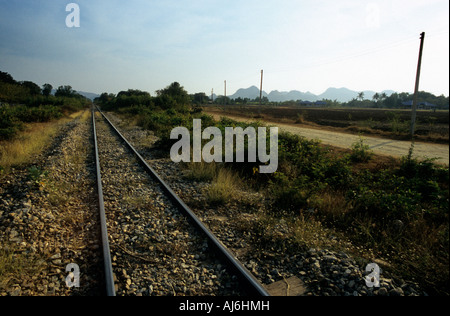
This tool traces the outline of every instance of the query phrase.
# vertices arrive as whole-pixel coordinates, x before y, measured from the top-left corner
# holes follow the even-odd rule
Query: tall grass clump
[[[216,163],[206,163],[204,161],[197,163],[198,162],[187,163],[186,166],[187,166],[186,171],[184,177],[189,180],[194,181],[204,182],[208,182],[212,181],[215,177],[218,169]]]
[[[233,199],[237,197],[240,180],[236,173],[229,169],[225,168],[220,168],[216,176],[210,185],[207,189],[206,194],[206,199],[209,205],[217,206],[225,204]]]

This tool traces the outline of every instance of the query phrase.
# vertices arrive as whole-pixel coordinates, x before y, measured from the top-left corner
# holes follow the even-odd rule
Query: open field
[[[368,109],[354,110],[312,109],[286,108],[263,108],[260,115],[255,108],[229,107],[225,109],[216,107],[206,107],[204,111],[217,119],[224,116],[240,121],[254,121],[259,120],[279,127],[282,131],[286,131],[312,139],[318,139],[324,144],[347,149],[359,140],[360,135],[364,135],[364,142],[377,154],[391,156],[399,158],[408,154],[411,143],[407,135],[386,131],[364,128],[356,125],[364,125],[365,119],[375,123],[374,114],[378,115],[379,126],[392,124],[380,121],[383,117],[392,116],[406,118],[409,112],[405,111],[390,112],[386,110]],[[429,131],[434,130],[436,134],[429,133],[427,137],[417,137],[414,149],[414,156],[418,158],[435,158],[436,162],[449,165],[449,153],[448,140],[448,112],[440,112],[418,111],[418,121],[430,120],[435,122],[434,126],[429,126]],[[346,128],[335,126],[340,124],[354,124]],[[344,115],[352,117],[352,121],[344,121]],[[330,125],[319,125],[319,122],[329,121]],[[425,132],[426,126],[419,124],[420,129]],[[336,118],[331,116],[336,113]],[[437,134],[438,129],[442,132]],[[307,121],[308,117],[312,121]],[[370,115],[371,119],[367,119]]]
[[[292,124],[314,128],[356,134],[379,136],[386,138],[402,140],[410,140],[409,131],[411,116],[411,110],[381,109],[341,109],[319,108],[293,107],[282,107],[264,106],[260,107],[252,106],[213,106],[208,106],[204,108],[205,112],[212,114],[231,116],[235,116],[243,118],[252,118],[279,123]],[[441,111],[417,110],[416,133],[416,141],[440,143],[449,144],[449,111]]]

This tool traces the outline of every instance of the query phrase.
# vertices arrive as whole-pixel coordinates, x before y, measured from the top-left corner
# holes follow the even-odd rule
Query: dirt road
[[[350,134],[305,127],[287,124],[272,122],[265,119],[264,122],[269,125],[277,126],[281,131],[285,131],[303,136],[309,139],[317,139],[326,144],[342,148],[351,148],[352,144],[359,140],[359,136]],[[384,138],[364,136],[364,142],[370,146],[371,150],[377,154],[398,157],[407,156],[412,142],[395,140]],[[449,146],[447,145],[425,143],[417,142],[414,147],[414,157],[420,158],[438,158],[436,162],[449,165]],[[228,115],[226,116],[238,121],[251,121],[251,119]],[[205,111],[216,119],[220,119],[221,115],[211,112]]]

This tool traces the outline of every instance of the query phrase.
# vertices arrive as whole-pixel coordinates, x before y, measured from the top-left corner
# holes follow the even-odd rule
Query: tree
[[[372,99],[373,99],[373,101],[377,103],[380,98],[380,94],[378,93],[379,92],[375,93]]]
[[[98,97],[94,99],[94,102],[99,102],[97,103],[105,104],[110,101],[114,99],[115,97],[115,95],[113,94],[109,94],[106,92],[104,92]]]
[[[209,99],[209,97],[204,93],[197,93],[192,96],[193,103],[194,102],[196,104],[204,104],[208,103]]]
[[[172,97],[177,103],[182,104],[189,104],[190,100],[189,96],[187,92],[178,82],[175,82],[170,85],[164,89],[156,91],[157,95],[160,96],[164,95]]]
[[[401,105],[401,101],[398,93],[392,93],[391,95],[384,100],[384,106],[388,108],[399,108]]]
[[[0,82],[11,84],[17,84],[17,83],[9,73],[4,72],[0,71]]]
[[[364,92],[360,92],[359,94],[358,92],[358,97],[357,98],[361,101],[365,100],[364,99]]]
[[[187,111],[187,106],[190,105],[190,98],[187,92],[177,81],[165,88],[157,91],[156,90],[157,96],[155,99],[155,104],[163,109],[174,108],[177,110],[182,112]]]
[[[118,93],[117,97],[125,97],[123,96],[130,97],[134,96],[137,97],[146,97],[150,98],[152,96],[148,92],[135,89],[129,89],[126,91],[122,91]]]
[[[76,91],[72,90],[72,87],[68,85],[64,86],[62,86],[58,87],[57,91],[55,92],[55,96],[58,97],[72,97],[76,95]]]
[[[43,85],[42,94],[46,97],[48,97],[50,95],[53,88],[54,87],[50,84],[47,83]]]
[[[153,105],[153,101],[149,92],[133,89],[129,89],[128,91],[123,91],[119,92],[115,101],[115,105],[117,108],[121,107],[144,106],[148,107]]]
[[[33,82],[29,81],[23,81],[19,83],[22,85],[20,86],[26,87],[24,88],[28,89],[30,95],[37,95],[41,94],[41,90],[39,86]]]

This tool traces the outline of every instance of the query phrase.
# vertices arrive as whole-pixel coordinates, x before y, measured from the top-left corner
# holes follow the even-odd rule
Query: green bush
[[[0,139],[11,139],[19,131],[23,128],[23,123],[46,122],[62,117],[62,113],[59,107],[50,105],[35,107],[29,107],[22,105],[17,106],[7,106],[0,108]]]
[[[296,181],[292,181],[288,179],[286,175],[279,173],[276,174],[274,182],[272,179],[270,192],[273,200],[272,204],[272,208],[274,211],[285,210],[283,211],[299,212],[303,209],[307,208],[308,204],[308,200],[312,193],[306,189],[302,180]]]
[[[353,197],[353,199],[355,206],[354,213],[356,213],[367,217],[368,216],[380,222],[385,223],[394,220],[402,220],[407,222],[418,217],[421,213],[420,201],[421,197],[420,194],[411,190],[401,189],[397,192],[391,192],[383,190],[372,190],[364,186],[361,191]]]
[[[13,110],[11,110],[11,107],[5,107],[7,106],[0,108],[0,140],[6,140],[11,138],[21,129],[22,125],[21,123],[14,114]]]
[[[326,182],[329,185],[333,188],[339,190],[346,189],[350,186],[353,181],[352,169],[350,165],[347,156],[342,158],[338,158],[332,159],[330,157],[329,163],[325,164],[324,168],[325,168],[322,181]]]
[[[364,143],[364,140],[361,136],[360,139],[356,142],[352,144],[352,151],[350,155],[350,159],[354,162],[367,162],[372,158],[373,154],[373,153],[368,145]]]
[[[434,163],[434,159],[427,159],[420,161],[416,158],[412,158],[414,146],[413,142],[407,156],[401,158],[401,165],[399,169],[396,173],[397,176],[405,178],[408,187],[420,193],[423,201],[436,205],[445,204],[445,197],[449,198],[448,196],[449,171],[448,167],[439,166]],[[448,200],[447,202],[447,209],[448,207]]]
[[[60,108],[50,105],[45,106],[33,107],[20,106],[13,107],[13,114],[19,121],[27,123],[38,122],[47,122],[61,117],[62,115]]]

